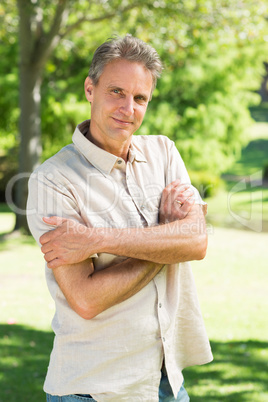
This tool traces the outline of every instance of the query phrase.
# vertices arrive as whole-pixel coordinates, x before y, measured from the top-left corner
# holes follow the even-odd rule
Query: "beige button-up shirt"
[[[98,401],[157,401],[163,358],[174,395],[178,393],[183,380],[182,369],[190,365],[203,364],[212,360],[211,350],[202,319],[190,263],[186,262],[175,265],[166,265],[147,286],[131,298],[106,310],[91,320],[84,320],[70,308],[53,275],[53,271],[46,267],[46,277],[49,290],[55,302],[56,311],[52,322],[55,338],[44,389],[48,393],[56,395],[77,394],[90,394]],[[170,182],[178,178],[184,183],[190,182],[185,166],[173,142],[163,136],[133,136],[127,162],[99,148],[86,139],[84,135],[88,129],[89,121],[85,121],[76,128],[73,137],[73,144],[67,146],[40,166],[32,175],[29,181],[29,195],[27,209],[28,222],[32,233],[37,241],[49,228],[42,220],[43,216],[58,215],[76,220],[88,226],[117,228],[155,226],[158,222],[158,211],[162,191]],[[102,253],[93,257],[95,270],[104,269],[112,263],[121,262],[125,257]],[[196,203],[204,203],[195,189]]]

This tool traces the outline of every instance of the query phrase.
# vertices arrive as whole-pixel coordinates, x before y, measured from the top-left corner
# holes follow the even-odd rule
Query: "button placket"
[[[162,274],[159,273],[154,279],[155,285],[157,290],[158,298],[157,304],[158,308],[158,318],[160,331],[160,335],[162,342],[164,350],[164,354],[166,355],[167,351],[169,348],[169,336],[170,320],[167,312],[165,308],[165,285],[163,282],[164,278],[163,277],[164,273],[162,269],[162,273]]]

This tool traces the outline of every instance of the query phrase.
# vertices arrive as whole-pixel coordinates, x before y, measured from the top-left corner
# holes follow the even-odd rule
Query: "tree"
[[[19,19],[19,82],[20,104],[20,122],[19,126],[20,136],[19,161],[19,172],[16,191],[16,206],[17,212],[15,229],[21,229],[28,230],[25,213],[27,194],[27,181],[28,175],[39,163],[42,152],[41,139],[41,120],[40,115],[41,87],[44,68],[53,51],[61,40],[82,24],[86,22],[90,24],[109,19],[117,15],[123,16],[128,10],[138,6],[138,2],[127,3],[122,7],[119,2],[89,1],[83,0],[79,2],[68,0],[59,0],[55,2],[44,1],[17,0]]]
[[[257,101],[254,93],[258,88],[261,81],[263,58],[267,53],[268,36],[267,25],[268,8],[264,3],[253,0],[148,0],[144,2],[94,0],[59,0],[52,2],[45,0],[17,0],[20,18],[14,14],[14,0],[7,0],[6,4],[9,8],[8,35],[0,28],[0,50],[2,70],[0,81],[4,89],[4,97],[0,101],[3,117],[0,125],[6,149],[10,149],[12,140],[5,127],[14,132],[18,111],[14,100],[17,82],[16,62],[17,46],[17,19],[20,21],[20,69],[21,137],[19,174],[27,176],[39,162],[41,154],[41,140],[44,147],[43,158],[49,157],[69,140],[65,136],[88,110],[81,100],[82,84],[92,57],[90,50],[114,33],[123,35],[128,32],[152,44],[158,51],[165,64],[165,70],[156,90],[139,134],[165,134],[174,140],[188,167],[193,170],[206,170],[218,175],[237,157],[246,140],[245,131],[250,122],[248,106]],[[24,212],[27,192],[26,177],[17,188],[16,206]],[[25,216],[17,213],[16,228],[26,227]],[[40,120],[40,103],[42,98],[42,107]],[[3,15],[0,4],[0,20]],[[40,123],[42,127],[42,139],[40,135]]]
[[[267,22],[268,8],[263,2],[227,0],[207,1],[183,0],[179,2],[173,1],[166,2],[165,14],[154,21],[155,26],[162,26],[153,35],[148,29],[148,15],[141,15],[140,19],[144,17],[144,22],[139,24],[147,33],[147,40],[154,43],[165,62],[166,70],[157,87],[157,94],[147,116],[147,123],[141,129],[142,134],[157,133],[168,134],[175,142],[189,168],[196,171],[207,171],[219,175],[233,163],[240,155],[241,148],[248,140],[246,130],[252,124],[248,107],[259,102],[260,98],[255,92],[259,87],[262,76],[263,58],[267,58],[268,50],[268,26]]]

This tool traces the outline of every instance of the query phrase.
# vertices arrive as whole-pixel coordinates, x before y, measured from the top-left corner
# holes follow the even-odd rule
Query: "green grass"
[[[268,289],[267,256],[268,233],[260,233],[209,226],[209,247],[206,259],[192,263],[206,327],[212,346],[215,361],[208,365],[189,368],[184,371],[186,387],[191,397],[191,402],[206,401],[226,401],[247,402],[268,401],[268,322],[267,318],[268,304],[267,293]],[[44,275],[44,264],[42,255],[32,239],[26,237],[2,236],[0,247],[0,304],[1,308],[0,339],[0,402],[15,402],[19,401],[38,402],[44,400],[42,388],[53,340],[50,324],[54,311],[54,306],[46,287]]]
[[[243,229],[248,229],[259,232],[262,231],[268,232],[268,188],[265,189],[258,187],[251,189],[244,189],[245,184],[243,181],[239,184],[236,182],[229,182],[225,189],[220,190],[213,198],[206,199],[208,206],[208,222],[218,225]]]
[[[241,402],[261,402],[268,401],[268,277],[267,269],[268,251],[268,189],[256,186],[254,180],[243,182],[245,176],[259,174],[263,161],[267,154],[268,123],[259,123],[254,126],[251,138],[254,142],[244,149],[240,159],[227,174],[237,175],[236,180],[227,180],[224,188],[213,198],[207,200],[209,205],[209,221],[245,230],[239,230],[208,225],[209,243],[207,256],[204,260],[192,263],[205,323],[211,343],[215,361],[208,365],[191,367],[184,370],[185,384],[191,398],[191,402],[216,402],[220,401]],[[46,286],[44,275],[44,261],[40,251],[33,239],[23,236],[0,236],[0,402],[42,402],[45,398],[42,388],[53,340],[50,324],[54,311],[54,305]],[[0,205],[1,233],[10,232],[14,225],[14,217],[6,206]]]
[[[208,250],[206,258],[202,261],[192,262],[192,264],[208,332],[210,338],[218,341],[233,341],[253,339],[268,341],[268,322],[267,318],[268,304],[268,277],[267,268],[268,252],[267,248],[268,240],[268,233],[257,233],[250,231],[246,231],[208,226]]]
[[[0,272],[1,322],[5,323],[12,322],[17,324],[33,326],[43,329],[50,329],[50,324],[48,318],[48,314],[53,312],[54,306],[46,286],[44,271],[44,261],[40,251],[35,242],[31,237],[25,236],[19,236],[16,234],[7,237],[7,239],[2,238],[0,245]],[[47,313],[40,315],[40,311]]]
[[[256,233],[248,231],[210,227],[208,255],[204,260],[192,263],[205,323],[211,343],[214,356],[214,362],[208,365],[189,368],[184,371],[186,387],[188,388],[192,402],[202,401],[212,401],[255,402],[268,401],[268,322],[267,318],[268,304],[268,278],[267,267],[268,253],[267,249],[268,239],[268,233]]]
[[[215,359],[212,364],[198,368],[188,369],[184,371],[185,378],[185,386],[189,391],[191,402],[216,402],[220,401],[239,402],[268,402],[267,371],[267,360],[268,356],[267,349],[268,343],[256,340],[250,341],[224,342],[219,342],[212,341],[211,343]]]
[[[30,327],[19,324],[14,325],[0,324],[0,334],[1,332],[0,345],[1,354],[0,363],[0,402],[15,402],[19,401],[24,402],[38,402],[45,401],[45,395],[42,391],[43,384],[48,364],[48,360],[52,347],[53,337],[51,332],[41,330],[35,327]],[[40,314],[45,312],[39,311]],[[36,301],[33,298],[33,303]]]
[[[253,119],[257,122],[268,122],[268,103],[266,102],[264,102],[261,104],[250,108],[251,115]]]
[[[259,232],[262,231],[268,231],[268,190],[267,183],[262,182],[262,172],[264,164],[268,161],[268,123],[261,123],[255,123],[250,130],[250,142],[242,151],[241,158],[223,175],[224,185],[215,196],[206,200],[208,203],[208,219],[211,223],[218,224],[222,226],[234,227],[244,229],[248,229]]]
[[[10,211],[9,207],[5,204],[0,203],[0,216],[1,220],[0,229],[0,236],[2,233],[6,233],[11,232],[14,227],[15,223],[15,215]]]
[[[252,174],[256,174],[259,170],[260,178],[261,176],[264,162],[268,162],[268,124],[266,124],[267,128],[266,134],[266,138],[256,138],[251,140],[247,146],[243,149],[241,157],[226,173],[234,175],[247,176]],[[263,135],[265,134],[263,131]]]
[[[42,389],[52,345],[53,337],[50,324],[54,313],[54,303],[48,292],[44,275],[44,261],[39,248],[31,237],[17,235],[0,236],[0,306],[1,310],[0,329],[0,402],[15,402],[19,401],[36,402],[44,401],[45,397]],[[6,226],[9,231],[12,227],[13,221],[11,214],[6,213]]]

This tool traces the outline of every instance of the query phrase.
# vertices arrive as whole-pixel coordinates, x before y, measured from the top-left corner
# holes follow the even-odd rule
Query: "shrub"
[[[263,178],[264,180],[268,180],[268,160],[266,160],[265,162],[264,160],[263,171]]]
[[[214,196],[217,192],[223,183],[219,176],[216,175],[210,172],[202,171],[199,172],[195,171],[190,171],[189,173],[193,186],[197,188],[202,198],[205,198]]]

